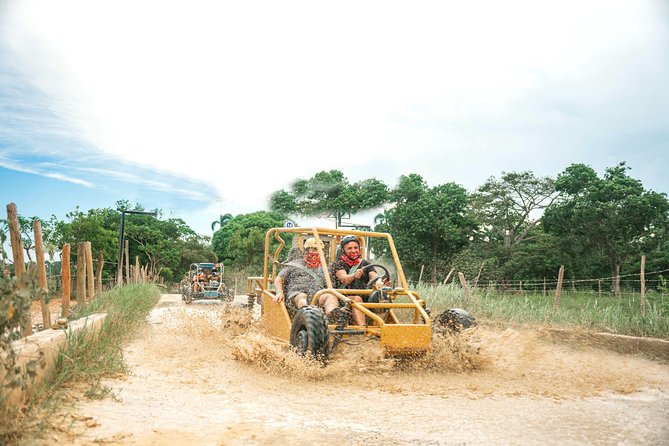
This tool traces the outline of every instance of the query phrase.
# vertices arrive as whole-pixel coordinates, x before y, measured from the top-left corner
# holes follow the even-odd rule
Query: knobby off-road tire
[[[290,344],[298,354],[303,356],[309,354],[321,361],[326,362],[329,357],[330,351],[329,334],[327,322],[326,318],[323,312],[319,307],[311,306],[306,306],[297,311],[293,320],[290,335]]]
[[[463,309],[455,308],[456,309],[451,309],[439,314],[432,320],[433,330],[438,333],[457,333],[476,325],[475,318],[470,313]]]

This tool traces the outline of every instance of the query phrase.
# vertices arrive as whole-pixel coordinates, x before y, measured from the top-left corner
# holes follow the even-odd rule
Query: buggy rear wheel
[[[324,362],[328,359],[330,351],[329,336],[327,321],[323,312],[320,308],[313,306],[304,306],[295,314],[292,325],[290,335],[290,344],[300,356],[304,356],[310,354],[314,357]]]
[[[436,332],[447,332],[456,333],[476,325],[475,318],[470,313],[462,309],[457,308],[453,309],[450,309],[436,316],[433,320],[433,327]]]

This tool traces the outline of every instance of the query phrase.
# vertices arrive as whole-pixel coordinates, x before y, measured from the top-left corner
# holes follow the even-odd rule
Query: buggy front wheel
[[[327,321],[323,312],[319,307],[313,306],[304,306],[295,314],[292,325],[290,335],[290,344],[300,356],[304,356],[309,354],[318,359],[324,362],[328,359],[330,351],[329,336]]]

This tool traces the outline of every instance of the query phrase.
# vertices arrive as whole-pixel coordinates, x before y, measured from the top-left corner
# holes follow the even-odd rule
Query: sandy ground
[[[89,400],[73,390],[74,404],[52,420],[43,440],[32,439],[26,444],[123,445],[308,445],[317,444],[450,445],[509,444],[538,445],[669,445],[669,364],[576,345],[558,345],[546,342],[539,332],[485,328],[485,323],[458,338],[437,338],[433,354],[421,361],[407,362],[381,358],[377,340],[357,338],[357,342],[339,346],[326,368],[306,362],[255,332],[249,312],[214,302],[198,301],[186,307],[177,295],[164,295],[150,316],[146,332],[126,348],[125,355],[132,374],[105,381],[113,393],[103,400]]]

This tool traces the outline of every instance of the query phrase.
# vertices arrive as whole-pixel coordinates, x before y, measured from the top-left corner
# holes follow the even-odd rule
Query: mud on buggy
[[[267,231],[265,238],[264,269],[262,277],[248,277],[247,292],[250,304],[257,301],[261,307],[259,326],[270,339],[289,345],[302,355],[310,354],[326,362],[332,350],[343,340],[353,336],[365,335],[379,338],[383,354],[389,356],[422,355],[431,349],[433,331],[456,331],[474,325],[474,319],[467,311],[460,309],[451,309],[431,318],[425,303],[416,291],[411,290],[406,280],[391,234],[383,233],[337,229],[313,228],[274,228]],[[304,241],[311,236],[324,242],[317,247],[326,284],[325,288],[311,296],[311,303],[298,310],[291,309],[284,301],[276,303],[271,300],[275,297],[274,280],[282,266],[279,259],[283,259],[287,250],[286,242],[292,233],[292,249],[302,250]],[[373,263],[364,268],[374,268],[378,277],[364,289],[348,289],[335,283],[333,272],[328,268],[339,256],[338,250],[342,237],[351,234],[356,235],[361,243],[360,250],[364,257],[369,239],[385,240],[391,259],[388,265]],[[320,296],[326,293],[333,295],[339,300],[339,315],[335,321],[328,321],[323,311],[317,304]],[[353,325],[351,314],[354,307],[365,315],[366,325]],[[383,281],[386,277],[394,281],[395,287],[384,286]],[[357,302],[348,296],[361,296],[364,302]],[[391,270],[395,271],[396,277],[391,277]]]

